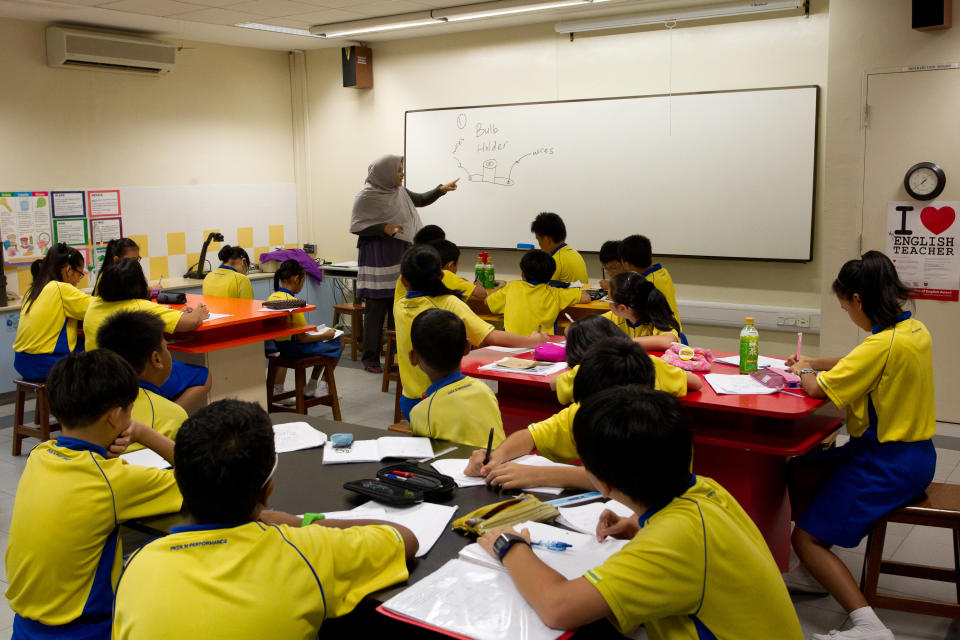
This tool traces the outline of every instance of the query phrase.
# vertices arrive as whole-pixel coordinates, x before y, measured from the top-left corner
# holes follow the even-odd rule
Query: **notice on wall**
[[[85,217],[86,213],[86,200],[84,191],[51,191],[52,218],[68,218]]]
[[[948,301],[958,301],[960,294],[960,227],[957,214],[960,209],[960,202],[955,201],[923,203],[914,201],[902,202],[889,202],[888,207],[888,222],[886,252],[896,266],[900,278],[906,285],[914,290],[913,298]]]
[[[72,246],[85,246],[88,244],[87,223],[86,219],[81,218],[67,219],[59,219],[55,218],[53,221],[54,237],[55,242],[62,242]]]
[[[90,217],[115,217],[121,215],[120,195],[119,190],[93,190],[88,192],[89,213]]]
[[[100,218],[90,220],[90,234],[93,244],[97,245],[106,243],[114,239],[122,238],[122,222],[121,218]]]
[[[49,193],[45,191],[25,191],[23,192],[0,192],[0,235],[2,239],[4,259],[7,264],[27,264],[46,254],[51,242],[50,209],[50,200]]]

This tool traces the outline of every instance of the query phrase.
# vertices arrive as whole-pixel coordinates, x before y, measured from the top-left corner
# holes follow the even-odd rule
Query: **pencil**
[[[485,465],[489,463],[490,459],[492,444],[494,433],[494,427],[491,427],[489,432],[488,441],[486,452],[483,464]]]

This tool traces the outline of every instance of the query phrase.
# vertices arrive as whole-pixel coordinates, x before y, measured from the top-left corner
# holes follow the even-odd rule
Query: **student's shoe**
[[[828,595],[827,591],[816,579],[803,564],[799,564],[782,576],[790,594]]]
[[[863,629],[859,627],[854,627],[845,631],[833,630],[826,634],[813,634],[813,640],[896,640],[891,630],[887,628],[881,629]]]
[[[308,383],[305,389],[305,395],[317,398],[325,396],[329,394],[328,384],[324,381],[320,381],[312,385]]]
[[[383,369],[380,364],[376,364],[370,363],[372,364],[364,364],[364,370],[371,373],[378,374],[383,374]]]

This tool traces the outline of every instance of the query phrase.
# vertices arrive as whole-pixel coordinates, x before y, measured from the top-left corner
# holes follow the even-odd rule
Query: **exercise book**
[[[424,557],[447,528],[452,516],[459,507],[455,505],[441,505],[425,502],[409,507],[393,507],[370,501],[350,510],[324,513],[325,519],[377,519],[398,524],[411,529],[420,544],[415,557]]]
[[[424,437],[382,437],[375,440],[355,441],[348,447],[334,447],[332,442],[327,443],[324,449],[323,464],[333,464],[359,462],[377,462],[388,458],[407,459],[414,459],[427,458],[433,456],[433,449],[430,440]]]

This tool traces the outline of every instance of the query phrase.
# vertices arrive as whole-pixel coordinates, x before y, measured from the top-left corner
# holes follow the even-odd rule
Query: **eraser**
[[[331,436],[331,441],[334,447],[347,447],[351,445],[353,441],[353,433],[336,433]]]

